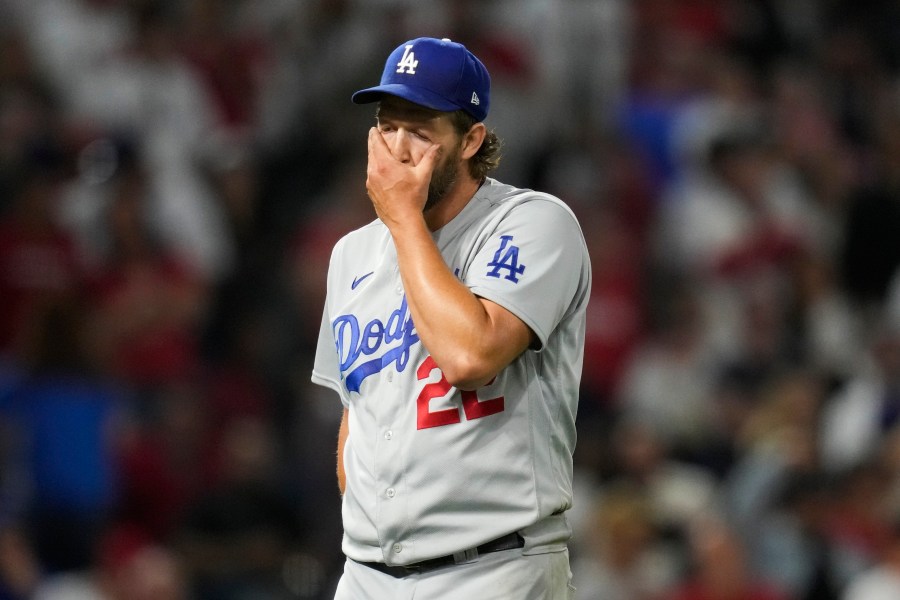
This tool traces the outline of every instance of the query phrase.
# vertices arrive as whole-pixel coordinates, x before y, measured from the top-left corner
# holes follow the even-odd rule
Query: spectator
[[[149,223],[147,182],[139,165],[134,162],[124,162],[115,176],[112,195],[105,217],[108,245],[104,256],[92,277],[92,294],[98,327],[98,344],[110,372],[146,397],[168,382],[197,375],[200,368],[200,336],[202,319],[205,313],[208,291],[205,281],[182,257],[165,246]]]
[[[277,474],[276,449],[273,444],[273,433],[262,419],[247,417],[233,420],[225,426],[221,442],[222,472],[218,482],[210,487],[187,507],[184,520],[179,528],[176,543],[186,562],[197,597],[227,600],[249,598],[278,600],[287,596],[281,572],[289,555],[299,549],[302,542],[300,522],[288,495],[275,478]]]
[[[25,342],[24,338],[40,306],[54,297],[81,291],[84,280],[83,265],[71,235],[57,224],[58,194],[65,175],[66,158],[57,140],[42,140],[34,144],[11,209],[6,215],[0,216],[0,296],[3,300],[3,309],[0,313],[0,354],[18,353]]]
[[[708,329],[717,348],[729,352],[742,327],[741,303],[743,295],[757,286],[782,286],[792,260],[810,243],[807,228],[808,201],[788,165],[772,155],[762,122],[732,123],[714,136],[706,148],[705,167],[690,173],[682,180],[674,182],[664,192],[666,199],[657,215],[656,250],[661,268],[676,275],[692,277],[702,288]]]
[[[668,597],[672,600],[787,600],[787,596],[771,584],[758,578],[748,564],[743,543],[732,528],[725,522],[713,519],[700,519],[694,526],[690,536],[691,562],[692,568],[689,575],[679,584],[675,586],[674,592]]]
[[[668,286],[660,302],[655,332],[639,345],[625,367],[618,393],[617,404],[623,414],[635,420],[647,423],[661,436],[667,446],[677,453],[695,453],[711,440],[715,419],[713,402],[716,356],[708,338],[709,331],[700,295],[689,282]]]
[[[23,600],[29,597],[41,581],[41,566],[38,562],[28,536],[20,525],[12,524],[4,524],[0,529],[0,597],[4,600]]]
[[[219,0],[193,0],[187,3],[184,38],[186,57],[201,76],[201,80],[217,107],[217,112],[222,115],[223,125],[240,140],[256,130],[259,113],[259,86],[265,74],[268,51],[265,40],[252,34],[245,24],[238,21],[240,5]]]
[[[873,120],[877,134],[873,158],[875,162],[873,176],[850,191],[847,201],[847,212],[842,233],[844,242],[839,259],[842,281],[851,296],[865,312],[863,316],[870,317],[886,299],[891,278],[900,266],[900,248],[894,235],[900,225],[900,204],[897,192],[900,181],[900,142],[897,137],[900,130],[900,110],[895,106],[896,98],[888,97],[886,108],[877,112]]]
[[[889,432],[900,426],[900,328],[887,322],[881,330],[874,333],[864,367],[857,370],[851,378],[833,394],[823,415],[820,436],[824,465],[829,470],[837,473],[869,461],[875,457]]]
[[[627,482],[623,482],[606,491],[596,503],[586,532],[580,536],[584,543],[577,562],[573,566],[578,596],[587,600],[658,600],[664,598],[664,593],[676,580],[681,567],[679,550],[666,543],[655,524],[650,495]]]
[[[752,540],[749,548],[751,564],[762,579],[773,582],[786,592],[790,598],[798,600],[836,600],[846,583],[840,576],[840,561],[839,550],[828,537],[828,528],[833,502],[833,492],[826,477],[820,472],[800,472],[786,474],[771,504],[755,523],[747,523],[755,530],[747,536]]]
[[[895,523],[891,528],[891,540],[889,545],[879,557],[877,564],[851,580],[841,600],[891,600],[900,596],[900,534]]]
[[[151,191],[149,213],[165,243],[188,259],[190,267],[209,281],[215,281],[228,273],[233,261],[233,247],[222,205],[205,177],[212,151],[221,149],[222,118],[195,72],[180,53],[179,22],[173,6],[161,0],[128,4],[134,34],[128,47],[113,55],[98,68],[85,73],[70,103],[72,118],[87,127],[138,140],[139,155]]]
[[[737,434],[738,459],[721,487],[728,518],[747,545],[748,564],[763,578],[774,583],[798,600],[835,599],[840,583],[835,573],[837,557],[828,539],[833,497],[828,475],[821,470],[816,436],[818,422],[826,395],[824,384],[813,375],[803,372],[790,372],[779,376],[767,385],[759,402]]]
[[[208,408],[198,383],[180,380],[171,382],[156,391],[151,399],[154,407],[153,413],[145,416],[130,429],[122,444],[121,461],[121,498],[118,512],[120,520],[133,526],[154,541],[165,543],[177,534],[188,507],[217,481],[214,443],[217,439],[211,423]]]
[[[798,257],[791,269],[791,286],[786,325],[790,332],[787,341],[798,360],[822,375],[833,390],[843,384],[863,367],[865,351],[864,334],[864,319],[855,308],[851,298],[839,283],[835,265],[823,254],[812,253]]]
[[[773,162],[768,150],[762,123],[739,123],[730,124],[716,135],[707,147],[707,170],[672,187],[671,194],[661,218],[663,240],[679,266],[706,278],[747,276],[767,267],[776,267],[806,243],[802,226],[803,205],[778,170],[784,166]]]
[[[165,547],[155,544],[130,528],[122,526],[111,529],[102,539],[96,561],[88,571],[76,573],[65,573],[52,576],[39,583],[31,596],[32,600],[187,600],[189,596],[183,571],[177,556]]]
[[[23,460],[21,470],[28,479],[22,484],[28,485],[27,503],[18,516],[27,531],[42,570],[48,572],[79,570],[89,567],[100,535],[112,517],[117,504],[119,475],[117,461],[125,407],[123,395],[108,381],[98,376],[92,368],[85,307],[78,298],[69,296],[41,305],[24,356],[28,376],[0,401],[0,418],[16,436],[16,453]]]
[[[889,491],[892,483],[881,460],[872,460],[849,468],[835,478],[834,500],[826,531],[828,545],[833,553],[834,560],[832,575],[841,587],[878,562],[891,541],[891,521],[893,517]]]
[[[614,486],[626,482],[647,495],[653,526],[659,533],[675,543],[685,543],[691,524],[700,517],[719,513],[717,482],[712,473],[699,466],[683,461],[672,455],[671,449],[653,426],[645,422],[626,419],[619,420],[613,433],[613,452],[618,470],[613,472],[611,480]]]

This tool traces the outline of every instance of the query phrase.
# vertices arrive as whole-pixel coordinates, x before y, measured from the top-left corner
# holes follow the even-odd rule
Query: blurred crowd
[[[328,599],[343,563],[334,451],[341,407],[336,396],[309,383],[331,246],[342,234],[375,218],[364,189],[365,134],[374,114],[349,102],[351,92],[376,82],[388,52],[402,41],[426,34],[461,41],[483,59],[493,78],[491,126],[505,143],[498,179],[557,194],[575,210],[586,234],[594,270],[578,425],[571,561],[582,600],[877,600],[900,597],[900,34],[900,5],[892,1],[788,0],[0,0],[0,600]]]

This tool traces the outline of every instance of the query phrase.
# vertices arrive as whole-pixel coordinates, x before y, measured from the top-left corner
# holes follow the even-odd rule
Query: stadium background
[[[377,80],[386,51],[407,38],[430,35],[462,41],[484,60],[493,77],[491,125],[506,143],[498,179],[558,194],[577,211],[589,241],[595,275],[579,419],[572,564],[582,600],[700,600],[740,588],[740,599],[865,600],[878,587],[899,598],[900,495],[900,4],[835,0],[0,0],[0,598],[328,599],[342,563],[334,452],[340,404],[308,382],[330,248],[341,234],[374,218],[363,188],[369,108],[350,105],[349,94]]]

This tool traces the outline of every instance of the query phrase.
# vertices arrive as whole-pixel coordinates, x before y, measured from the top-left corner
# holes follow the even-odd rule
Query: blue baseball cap
[[[386,93],[435,110],[448,112],[462,109],[480,122],[487,116],[490,102],[490,78],[486,69],[479,59],[461,44],[445,39],[422,37],[401,44],[387,57],[380,85],[358,91],[352,95],[352,101],[357,104],[364,104],[378,101]]]

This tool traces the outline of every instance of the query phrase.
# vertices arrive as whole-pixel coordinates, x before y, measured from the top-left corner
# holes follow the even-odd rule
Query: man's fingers
[[[434,169],[439,157],[441,149],[440,145],[436,144],[432,144],[424,153],[416,168],[416,169],[424,172],[430,174]]]
[[[368,152],[370,157],[378,151],[386,151],[390,154],[389,150],[387,147],[386,143],[381,135],[375,127],[371,127],[369,131],[368,140]]]

